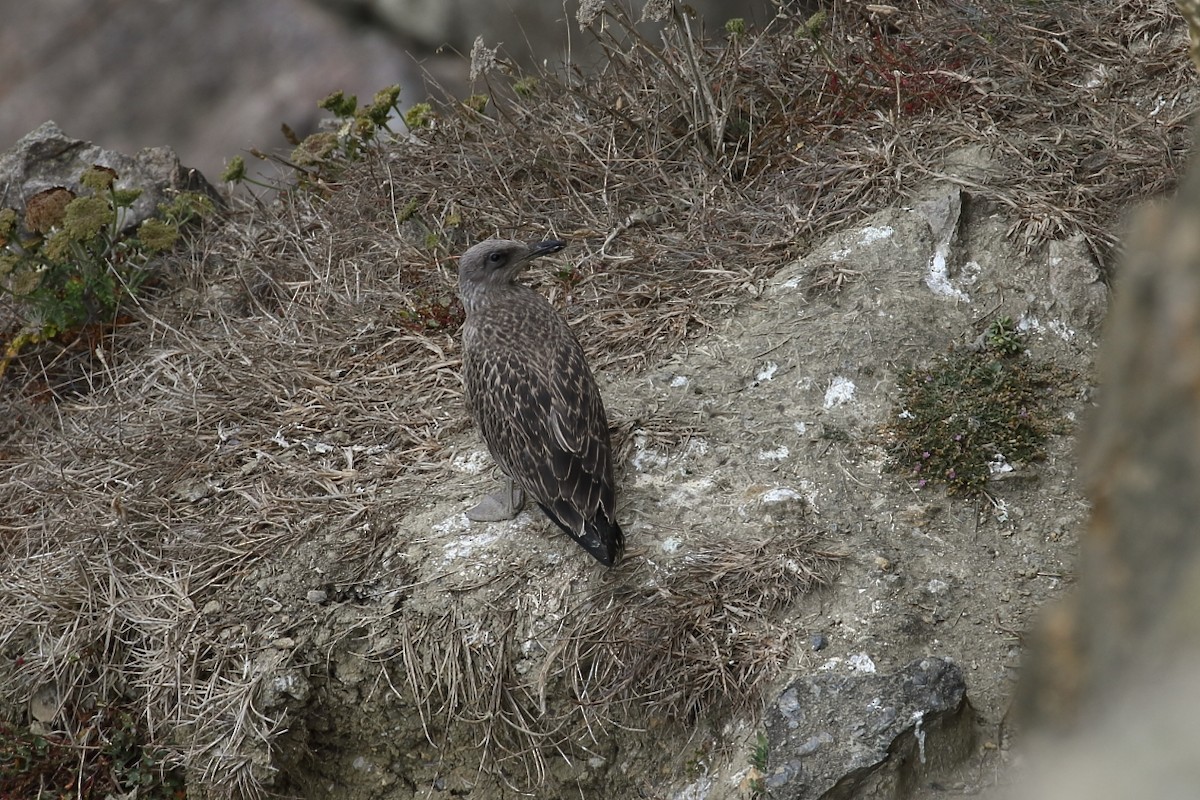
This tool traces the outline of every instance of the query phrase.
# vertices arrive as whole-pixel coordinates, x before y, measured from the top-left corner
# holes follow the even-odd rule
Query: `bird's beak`
[[[557,252],[565,248],[567,243],[563,240],[551,239],[535,242],[528,243],[529,252],[525,260],[531,260],[539,257]]]

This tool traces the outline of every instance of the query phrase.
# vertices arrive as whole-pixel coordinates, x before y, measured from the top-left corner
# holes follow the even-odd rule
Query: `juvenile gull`
[[[611,566],[621,557],[624,536],[615,518],[615,492],[608,425],[600,393],[580,345],[564,319],[544,297],[515,279],[532,259],[561,250],[566,242],[550,240],[530,244],[493,238],[474,245],[459,258],[459,292],[467,315],[463,330],[463,366],[467,405],[494,459],[506,476],[506,488],[485,498],[466,515],[477,522],[512,518],[521,508],[526,494],[533,498],[549,518],[604,565]]]

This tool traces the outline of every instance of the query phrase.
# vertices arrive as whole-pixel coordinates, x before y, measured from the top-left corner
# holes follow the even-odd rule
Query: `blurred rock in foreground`
[[[1193,797],[1200,785],[1200,736],[1195,724],[1200,704],[1200,532],[1200,170],[1193,168],[1177,199],[1143,213],[1135,225],[1124,269],[1118,275],[1100,363],[1101,397],[1083,453],[1095,512],[1080,555],[1079,584],[1072,601],[1048,613],[1040,627],[1024,686],[1023,711],[1035,729],[1032,751],[1036,780],[1017,794],[1022,797],[1070,798]]]

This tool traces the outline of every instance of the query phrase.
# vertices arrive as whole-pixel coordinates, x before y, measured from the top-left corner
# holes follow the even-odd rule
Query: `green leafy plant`
[[[491,99],[487,94],[472,94],[463,101],[463,106],[478,114],[483,114]]]
[[[390,121],[399,117],[411,131],[430,124],[436,115],[428,104],[418,104],[403,115],[398,110],[401,88],[398,84],[377,91],[370,104],[360,106],[357,97],[339,90],[325,97],[317,105],[334,116],[333,128],[316,132],[301,140],[285,125],[284,134],[294,147],[288,159],[277,159],[296,171],[301,186],[308,186],[335,178],[347,165],[361,160],[369,149],[377,147],[382,133],[393,134]],[[244,157],[239,155],[230,159],[221,175],[221,180],[230,183],[247,183],[274,188],[249,176]],[[251,155],[261,159],[273,158],[252,148]]]
[[[995,472],[1044,458],[1046,438],[1062,426],[1055,416],[1061,390],[1070,375],[1063,369],[1034,359],[1025,350],[1024,338],[1009,318],[992,323],[975,346],[957,348],[926,365],[906,368],[899,375],[900,406],[894,423],[889,426],[889,468],[910,475],[918,489],[941,483],[952,493],[980,491]]]
[[[752,798],[760,798],[765,797],[766,788],[765,781],[769,760],[769,740],[764,730],[757,733],[755,744],[749,762],[751,768],[748,776],[747,783]]]
[[[1008,357],[1016,356],[1023,351],[1024,345],[1021,336],[1011,318],[1003,317],[990,324],[985,334],[989,348],[999,354]]]
[[[383,134],[391,134],[391,120],[401,119],[411,132],[430,125],[436,117],[429,103],[419,103],[404,114],[400,114],[400,86],[392,85],[378,91],[366,106],[359,106],[359,98],[342,91],[333,92],[316,105],[333,115],[335,123],[331,130],[319,131],[301,139],[287,125],[283,125],[283,134],[294,147],[288,158],[277,158],[253,149],[249,153],[262,161],[272,157],[294,170],[300,186],[312,187],[335,178],[349,164],[361,161],[367,151],[377,147]],[[235,156],[228,161],[220,179],[229,184],[252,184],[269,188],[277,188],[255,179],[247,172],[245,157]]]
[[[116,187],[117,173],[110,168],[96,165],[85,170],[80,178],[81,194],[60,186],[48,189],[28,198],[23,221],[12,208],[0,209],[0,291],[12,297],[25,322],[13,331],[0,331],[7,339],[0,360],[0,377],[24,347],[75,333],[92,324],[114,324],[126,303],[136,298],[152,271],[153,258],[174,248],[182,225],[213,212],[212,201],[205,197],[186,192],[159,209],[161,217],[145,219],[135,231],[126,228],[127,213],[141,194],[141,189]]]
[[[369,105],[359,108],[355,95],[347,96],[341,91],[334,92],[319,103],[320,107],[334,114],[340,123],[334,139],[335,149],[346,160],[353,161],[360,157],[363,150],[373,142],[381,131],[391,132],[388,121],[398,110],[400,91],[399,85],[393,85],[377,92]],[[324,140],[323,134],[313,134],[319,139]]]

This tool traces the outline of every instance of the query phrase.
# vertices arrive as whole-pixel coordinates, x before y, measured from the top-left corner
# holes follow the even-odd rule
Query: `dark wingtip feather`
[[[594,546],[579,541],[598,561],[607,567],[612,567],[620,560],[624,547],[624,535],[618,524],[614,521],[610,522],[606,520],[596,520],[587,526],[588,538],[593,540]]]
[[[539,506],[549,519],[555,523],[561,530],[573,539],[599,562],[607,567],[612,567],[619,561],[624,549],[624,534],[617,522],[601,518],[595,518],[585,522],[583,535],[578,535],[562,522],[549,507],[538,501]]]

